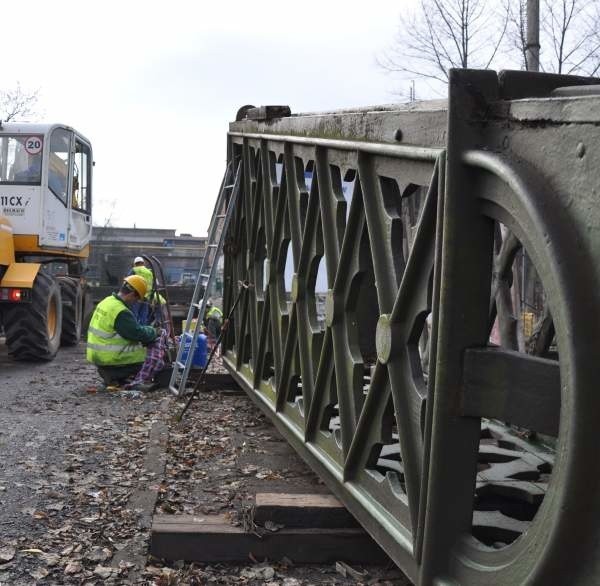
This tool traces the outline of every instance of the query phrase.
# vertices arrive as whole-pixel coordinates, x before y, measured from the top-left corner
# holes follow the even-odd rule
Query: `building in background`
[[[194,285],[206,250],[207,236],[197,237],[187,234],[177,235],[174,229],[148,229],[108,227],[96,227],[92,233],[91,248],[88,266],[87,278],[92,286],[116,286],[130,270],[135,257],[142,254],[156,256],[162,264],[167,285]]]
[[[164,229],[105,227],[95,227],[92,233],[88,269],[86,276],[91,287],[93,300],[97,302],[118,288],[122,280],[130,271],[135,257],[140,255],[155,256],[162,265],[166,281],[171,311],[177,332],[182,318],[186,317],[193,291],[207,247],[207,236],[196,237],[189,234],[176,235],[176,229]],[[221,275],[218,275],[215,290],[220,293],[222,286]]]

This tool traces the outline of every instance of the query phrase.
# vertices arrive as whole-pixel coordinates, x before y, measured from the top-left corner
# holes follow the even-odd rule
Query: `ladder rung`
[[[176,364],[179,368],[184,369],[186,365],[185,364],[185,363],[178,361],[177,360]]]
[[[219,245],[215,243],[213,243],[206,245],[210,248],[215,248]]]
[[[200,309],[201,305],[201,303],[194,302],[194,303],[190,304],[193,306],[199,309]]]
[[[235,184],[228,184],[230,185],[225,185],[225,188],[233,188]]]

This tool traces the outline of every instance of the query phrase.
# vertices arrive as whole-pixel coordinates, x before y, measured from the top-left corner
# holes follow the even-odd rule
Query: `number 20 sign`
[[[25,149],[30,155],[34,155],[40,153],[42,149],[43,145],[43,141],[41,137],[32,136],[25,139]]]

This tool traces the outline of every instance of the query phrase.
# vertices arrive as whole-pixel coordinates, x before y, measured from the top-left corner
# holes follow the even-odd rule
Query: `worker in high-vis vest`
[[[213,304],[212,299],[207,299],[204,322],[208,335],[208,347],[212,350],[220,334],[223,318],[223,314],[220,308]]]
[[[154,276],[152,270],[145,266],[144,257],[138,256],[134,258],[134,262],[129,274],[141,276],[146,282],[147,286],[145,295],[140,301],[135,303],[131,308],[132,311],[138,322],[142,325],[148,325],[150,322],[150,306],[149,302],[152,292],[154,280]]]
[[[97,305],[88,327],[87,350],[86,354],[87,360],[95,364],[102,379],[108,385],[121,384],[129,377],[137,374],[144,362],[146,355],[145,345],[155,341],[160,331],[150,326],[139,325],[130,309],[135,302],[144,298],[147,291],[147,281],[139,275],[131,275],[126,277],[118,293],[114,293],[103,300]]]
[[[134,260],[133,266],[131,270],[132,274],[135,274],[141,276],[146,280],[147,286],[147,292],[144,298],[149,299],[152,291],[154,276],[152,270],[145,266],[145,262],[142,257],[138,256]]]

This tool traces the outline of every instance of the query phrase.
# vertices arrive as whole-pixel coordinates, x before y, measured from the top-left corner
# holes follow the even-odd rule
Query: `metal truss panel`
[[[452,72],[447,107],[438,103],[416,107],[387,107],[231,123],[228,145],[229,161],[242,160],[242,188],[225,246],[225,311],[234,300],[238,280],[255,284],[236,310],[224,344],[224,365],[293,446],[417,585],[589,584],[599,583],[600,471],[595,436],[600,405],[600,362],[596,357],[600,323],[592,317],[600,311],[600,216],[597,155],[600,151],[600,97],[550,97],[558,84],[578,85],[586,80],[513,74],[459,70]],[[527,98],[526,89],[536,85],[535,99],[506,101],[503,94]],[[549,95],[540,97],[540,82]]]

